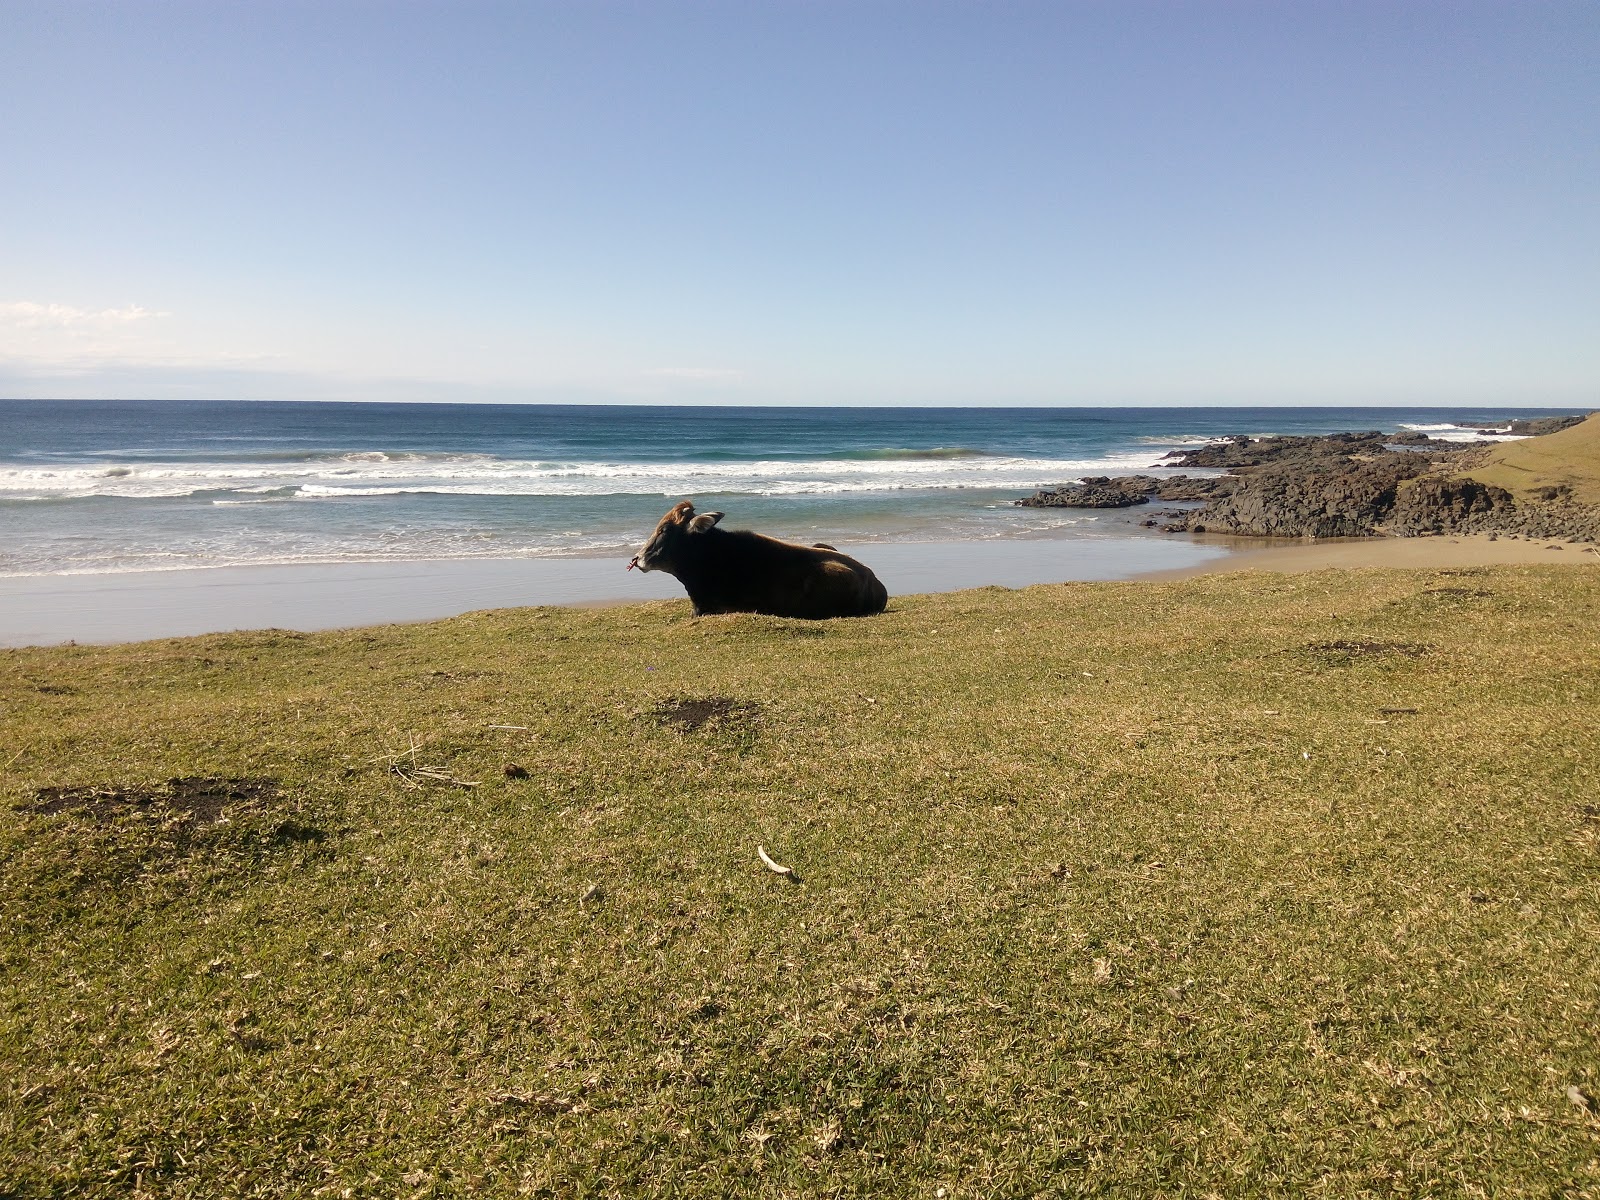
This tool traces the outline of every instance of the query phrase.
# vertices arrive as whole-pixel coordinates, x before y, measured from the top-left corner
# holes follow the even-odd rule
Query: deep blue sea
[[[1173,450],[1236,434],[1305,434],[1364,429],[1422,429],[1455,439],[1476,436],[1462,425],[1568,411],[1495,408],[936,409],[641,407],[130,401],[0,401],[0,575],[103,572],[249,564],[629,554],[679,498],[725,513],[728,528],[752,528],[801,541],[861,542],[1129,536],[1139,531],[1126,515],[1014,507],[1012,501],[1037,489],[1095,474],[1151,471]]]

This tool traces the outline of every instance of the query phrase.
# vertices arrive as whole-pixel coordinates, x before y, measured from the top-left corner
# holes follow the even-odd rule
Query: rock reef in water
[[[1430,449],[1459,450],[1463,444],[1436,441],[1419,432],[1387,435],[1377,431],[1339,433],[1320,436],[1274,436],[1262,438],[1236,437],[1192,449],[1175,451],[1165,456],[1173,465],[1189,468],[1218,468],[1235,471],[1266,467],[1311,467],[1335,464],[1356,455],[1378,455],[1394,453],[1390,447],[1403,446],[1408,454]]]
[[[1582,415],[1565,416],[1529,419],[1516,419],[1502,425],[1487,423],[1463,423],[1463,427],[1505,433],[1522,436],[1545,436],[1582,423],[1586,418]]]
[[[1015,502],[1020,507],[1123,508],[1153,500],[1178,501],[1205,499],[1225,493],[1233,487],[1234,480],[1226,476],[1208,477],[1175,476],[1163,479],[1145,475],[1115,477],[1086,477],[1077,484],[1041,491]]]

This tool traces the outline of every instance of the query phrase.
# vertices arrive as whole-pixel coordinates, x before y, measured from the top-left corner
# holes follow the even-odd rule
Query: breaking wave
[[[1001,457],[986,451],[964,447],[937,447],[928,449],[888,448],[844,453],[838,457],[851,461],[943,461],[978,458]]]
[[[319,461],[167,462],[0,468],[0,500],[108,498],[141,500],[209,496],[213,503],[229,504],[422,494],[494,496],[555,496],[743,494],[767,496],[984,488],[1030,488],[1095,474],[1152,469],[1156,454],[1142,450],[1081,459],[1039,459],[954,449],[929,451],[881,451],[869,456],[814,460],[772,459],[737,462],[677,462],[673,463],[511,460],[482,455],[427,456],[345,455]]]
[[[1443,441],[1464,442],[1486,440],[1494,441],[1519,440],[1523,435],[1511,435],[1508,429],[1496,428],[1482,428],[1475,426],[1463,426],[1452,423],[1422,424],[1407,424],[1400,425],[1405,431],[1426,433],[1430,438]]]

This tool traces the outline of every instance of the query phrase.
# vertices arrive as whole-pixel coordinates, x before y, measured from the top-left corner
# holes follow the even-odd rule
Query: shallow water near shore
[[[1116,517],[1082,510],[1016,508],[1019,497],[1096,474],[1174,473],[1165,455],[1233,435],[1420,430],[1456,440],[1478,436],[1471,424],[1548,411],[1503,409],[792,409],[100,401],[0,401],[0,575],[130,572],[189,567],[627,555],[677,499],[725,512],[731,528],[751,528],[803,542],[868,544],[1121,536]]]

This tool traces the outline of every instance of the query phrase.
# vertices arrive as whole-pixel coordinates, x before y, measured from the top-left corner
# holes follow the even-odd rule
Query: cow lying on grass
[[[728,531],[716,527],[723,516],[719,511],[696,515],[693,505],[686,500],[672,507],[628,567],[646,571],[659,570],[675,576],[686,588],[696,615],[745,612],[811,619],[873,615],[885,610],[887,591],[868,567],[828,546],[802,546],[748,531]]]

